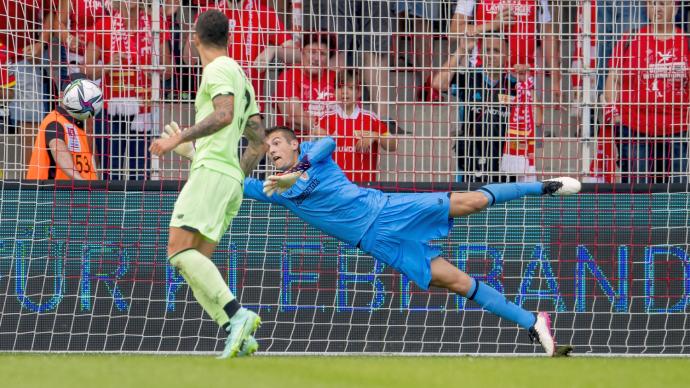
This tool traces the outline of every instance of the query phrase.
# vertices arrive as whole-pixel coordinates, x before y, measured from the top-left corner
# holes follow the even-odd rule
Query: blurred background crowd
[[[75,73],[99,83],[106,104],[96,119],[80,124],[89,138],[98,170],[90,179],[185,179],[187,162],[173,155],[158,159],[147,152],[151,141],[171,119],[185,126],[193,124],[195,91],[200,77],[200,65],[191,41],[196,16],[208,8],[220,9],[228,16],[230,25],[229,55],[242,65],[254,86],[267,126],[290,126],[303,140],[328,135],[337,139],[335,158],[352,180],[362,182],[474,182],[527,181],[565,174],[593,182],[687,183],[690,92],[690,47],[687,2],[672,0],[431,0],[423,1],[321,0],[0,0],[0,170],[3,179],[25,179],[38,137],[67,139],[70,135],[40,126]],[[262,163],[258,175],[271,168]]]

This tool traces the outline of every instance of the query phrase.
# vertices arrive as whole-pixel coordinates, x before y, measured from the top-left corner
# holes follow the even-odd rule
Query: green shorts
[[[233,219],[237,215],[243,199],[243,184],[233,178],[202,166],[192,171],[187,182],[181,191],[175,204],[170,223],[170,227],[176,227],[191,231],[196,231],[202,234],[205,238],[214,242],[219,242]]]

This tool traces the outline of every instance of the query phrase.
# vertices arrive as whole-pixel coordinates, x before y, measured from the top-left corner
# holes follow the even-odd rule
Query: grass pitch
[[[63,355],[35,354],[0,354],[0,387],[7,388],[82,388],[135,387],[158,388],[187,387],[297,387],[301,388],[314,387],[466,387],[470,388],[487,387],[690,387],[690,358],[590,358],[580,357],[560,359],[535,358],[443,357],[379,357],[257,356],[250,358],[227,360],[217,360],[210,356]]]

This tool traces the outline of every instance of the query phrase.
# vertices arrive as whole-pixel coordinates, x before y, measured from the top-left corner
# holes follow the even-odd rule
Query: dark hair
[[[335,39],[330,33],[326,32],[311,32],[303,34],[301,43],[303,48],[309,45],[314,44],[320,44],[324,45],[328,48],[330,57],[336,52],[337,48],[337,44]]]
[[[224,48],[228,46],[229,26],[229,22],[227,16],[218,10],[212,9],[200,14],[196,23],[195,30],[202,44],[209,46],[214,46],[220,48]]]
[[[359,71],[355,69],[346,69],[337,73],[336,76],[336,87],[339,87],[347,83],[351,82],[355,84],[355,86],[361,86],[361,76]]]
[[[270,128],[266,130],[265,134],[265,138],[274,133],[280,132],[278,133],[280,133],[284,136],[286,140],[291,141],[295,140],[299,141],[294,131],[290,128],[286,126],[276,126]]]

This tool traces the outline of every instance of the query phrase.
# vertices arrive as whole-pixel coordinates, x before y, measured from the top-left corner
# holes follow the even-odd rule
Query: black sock
[[[241,307],[239,301],[238,303],[237,299],[233,299],[233,300],[227,303],[223,308],[223,309],[226,313],[229,319],[233,319],[232,318]]]
[[[223,325],[222,326],[223,329],[226,333],[229,332],[230,324],[231,323],[227,322]]]

